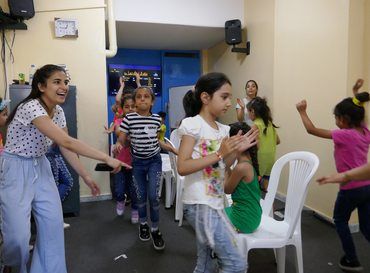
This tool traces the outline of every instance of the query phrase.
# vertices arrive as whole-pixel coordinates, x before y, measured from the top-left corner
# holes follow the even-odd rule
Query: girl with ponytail
[[[366,92],[357,93],[362,86],[363,80],[359,79],[353,87],[354,97],[349,97],[344,99],[335,106],[334,113],[336,124],[340,129],[330,130],[318,128],[312,123],[306,111],[307,107],[307,103],[305,99],[295,105],[301,117],[304,126],[308,133],[321,138],[332,139],[334,143],[334,157],[337,171],[344,174],[345,179],[342,181],[336,181],[340,186],[335,204],[333,216],[337,233],[340,238],[344,252],[343,256],[339,262],[339,266],[342,270],[359,272],[364,270],[358,260],[355,247],[349,227],[348,222],[353,211],[357,208],[360,229],[365,238],[370,242],[370,179],[356,181],[346,174],[349,170],[363,165],[367,163],[367,158],[370,142],[370,133],[364,121],[365,115],[365,103],[370,100],[370,94]],[[330,183],[324,178],[320,178],[319,183],[321,184]]]

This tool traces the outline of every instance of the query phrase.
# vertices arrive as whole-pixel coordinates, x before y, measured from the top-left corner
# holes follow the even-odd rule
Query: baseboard
[[[313,212],[315,216],[325,221],[330,223],[330,224],[334,225],[334,222],[332,218],[325,215],[318,211],[312,209],[312,208],[305,206],[303,208],[304,210],[308,210]],[[359,224],[349,224],[349,228],[351,233],[355,233],[359,232]],[[280,201],[285,203],[286,199],[286,196],[279,193],[276,193],[276,194],[275,198]]]
[[[107,200],[111,200],[112,198],[112,194],[100,194],[102,195],[95,196],[85,195],[87,196],[82,196],[80,197],[80,201],[81,203],[88,202],[103,201]]]

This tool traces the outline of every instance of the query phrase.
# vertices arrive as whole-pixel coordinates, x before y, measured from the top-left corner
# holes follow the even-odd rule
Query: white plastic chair
[[[177,176],[176,183],[176,197],[175,216],[175,220],[179,220],[179,226],[182,226],[183,220],[183,209],[182,196],[184,184],[184,177],[179,175],[177,171],[177,156],[174,156],[175,174]],[[170,136],[170,140],[173,144],[176,149],[179,149],[180,143],[180,139],[177,132],[178,129],[175,129],[171,132]]]
[[[173,202],[171,202],[172,198],[171,196],[172,194],[172,182],[175,177],[171,165],[169,154],[165,154],[161,153],[162,165],[162,171],[160,183],[159,194],[161,198],[162,189],[163,185],[163,181],[165,181],[165,192],[166,190],[165,197],[165,208],[170,208]]]
[[[296,250],[296,265],[298,273],[303,273],[302,241],[301,240],[301,212],[306,197],[308,186],[319,165],[319,159],[315,154],[308,152],[301,151],[289,153],[283,156],[276,161],[272,169],[266,196],[263,202],[261,202],[262,210],[262,215],[261,224],[255,232],[250,234],[238,234],[238,237],[245,252],[247,259],[249,250],[257,248],[271,248],[275,249],[277,265],[277,272],[281,273],[285,272],[285,267],[286,245],[294,245]],[[282,169],[289,162],[289,172],[288,189],[286,199],[284,221],[276,221],[272,216],[273,203],[276,193]]]

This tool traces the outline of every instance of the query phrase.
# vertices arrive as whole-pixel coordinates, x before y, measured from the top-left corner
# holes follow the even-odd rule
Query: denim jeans
[[[147,221],[147,199],[149,199],[150,211],[150,215],[152,227],[158,227],[159,219],[159,188],[162,171],[162,162],[160,152],[152,157],[147,159],[143,159],[137,158],[133,156],[132,161],[134,185],[134,198],[136,202],[138,208],[139,216],[139,220],[141,224]]]
[[[121,202],[125,201],[125,194],[129,194],[132,200],[131,203],[131,208],[135,210],[137,210],[136,202],[135,201],[133,195],[134,197],[133,180],[132,175],[132,171],[130,168],[130,170],[122,168],[121,171],[114,175],[114,186],[116,201]]]
[[[359,220],[360,230],[366,239],[370,242],[370,186],[362,187],[350,190],[340,190],[338,193],[335,205],[334,212],[334,221],[336,229],[341,241],[343,249],[348,260],[353,261],[357,259],[357,256],[353,240],[349,229],[348,222],[350,218],[352,211],[357,208]]]
[[[242,273],[246,272],[247,266],[247,262],[238,249],[235,239],[225,218],[220,215],[223,211],[218,211],[206,205],[195,204],[195,205],[184,204],[184,216],[191,226],[195,229],[197,237],[197,261],[194,273],[212,273],[216,272],[229,273]],[[212,249],[215,255],[216,253],[216,258],[211,257]]]

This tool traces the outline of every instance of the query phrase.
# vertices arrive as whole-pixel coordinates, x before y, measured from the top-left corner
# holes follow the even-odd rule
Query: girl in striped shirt
[[[132,157],[134,194],[134,197],[138,207],[140,224],[139,229],[139,238],[143,241],[148,241],[152,236],[153,245],[156,250],[163,250],[166,246],[158,227],[159,219],[159,188],[162,170],[162,162],[160,154],[161,148],[177,154],[177,150],[170,145],[163,142],[158,139],[158,135],[161,125],[161,116],[151,113],[151,109],[154,103],[155,96],[150,87],[138,87],[134,93],[134,100],[136,108],[136,112],[127,114],[124,118],[120,126],[119,142],[126,146],[129,136]],[[147,222],[147,207],[145,206],[149,198],[151,225],[151,230]]]

